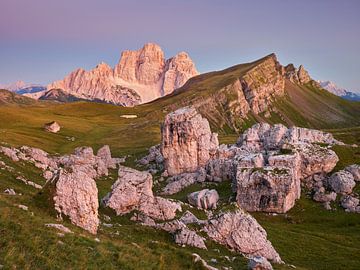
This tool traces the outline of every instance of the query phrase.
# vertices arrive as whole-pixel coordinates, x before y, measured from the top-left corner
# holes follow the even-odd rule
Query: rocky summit
[[[89,71],[80,68],[72,72],[62,80],[51,83],[47,87],[48,90],[59,89],[75,97],[83,99],[106,102],[124,106],[133,106],[139,104],[148,102],[171,93],[176,89],[184,85],[188,79],[199,74],[194,64],[189,56],[186,52],[181,52],[169,59],[165,59],[164,53],[158,44],[151,43],[147,43],[141,49],[134,51],[127,50],[122,52],[121,57],[117,65],[113,68],[103,62],[99,64],[93,69]]]

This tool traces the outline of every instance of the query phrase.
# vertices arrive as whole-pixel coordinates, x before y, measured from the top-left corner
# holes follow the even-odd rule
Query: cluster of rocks
[[[288,128],[281,124],[271,125],[264,123],[259,123],[245,131],[234,145],[218,145],[217,134],[212,133],[206,119],[202,118],[194,108],[185,107],[167,115],[162,126],[162,139],[160,147],[152,148],[142,164],[156,163],[159,168],[164,167],[163,177],[169,176],[161,194],[168,195],[174,194],[195,183],[230,181],[239,207],[237,211],[221,213],[206,220],[199,220],[190,213],[185,213],[181,219],[162,224],[152,225],[171,232],[183,231],[187,224],[194,223],[202,226],[202,230],[213,240],[252,258],[251,265],[264,265],[265,269],[272,269],[267,260],[280,263],[282,259],[267,239],[265,230],[248,214],[243,210],[285,213],[295,205],[295,201],[300,198],[302,186],[309,188],[313,191],[314,200],[322,202],[329,208],[329,202],[334,201],[338,193],[343,194],[341,205],[348,211],[355,212],[360,210],[359,200],[351,193],[360,176],[359,165],[353,165],[330,176],[328,175],[335,167],[339,159],[331,147],[336,144],[344,145],[330,134],[322,131],[297,127]],[[219,197],[217,191],[205,189],[188,195],[188,202],[198,208],[207,210],[216,208]],[[301,83],[307,83],[305,74],[300,67],[296,74]],[[176,235],[178,240],[181,235],[186,235],[185,239],[194,239],[186,230]]]
[[[18,178],[26,184],[32,185],[36,188],[51,188],[55,209],[58,213],[60,218],[64,215],[69,217],[72,223],[92,233],[96,233],[99,225],[98,210],[99,205],[98,200],[98,191],[95,180],[97,178],[108,174],[108,170],[112,168],[115,169],[119,163],[123,162],[124,159],[112,158],[109,146],[106,145],[99,149],[95,156],[91,147],[82,147],[76,148],[73,154],[61,156],[52,156],[40,149],[24,146],[18,149],[16,148],[0,147],[0,151],[15,162],[22,160],[33,163],[37,167],[43,170],[43,175],[47,182],[44,187],[18,176]]]

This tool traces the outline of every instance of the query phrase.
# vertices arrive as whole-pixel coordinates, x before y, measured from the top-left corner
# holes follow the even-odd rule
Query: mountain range
[[[338,86],[333,82],[329,81],[318,81],[318,82],[321,86],[323,88],[336,95],[348,100],[359,101],[360,101],[360,94],[347,90]]]

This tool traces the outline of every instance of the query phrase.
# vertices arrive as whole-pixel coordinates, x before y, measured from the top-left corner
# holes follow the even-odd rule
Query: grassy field
[[[183,248],[176,245],[168,233],[141,226],[129,221],[129,216],[117,217],[108,209],[100,208],[100,218],[105,214],[111,217],[114,227],[101,226],[98,236],[100,242],[95,241],[95,237],[72,225],[67,221],[63,221],[74,233],[59,238],[57,231],[45,227],[44,223],[58,223],[45,195],[15,179],[20,174],[36,183],[45,184],[40,171],[25,162],[13,163],[1,154],[0,159],[15,171],[0,170],[0,265],[7,269],[202,269],[192,263],[191,255],[194,251],[208,261],[213,258],[219,262],[213,266],[230,266],[234,269],[246,269],[246,259],[212,242],[207,242],[208,252],[192,248]],[[205,98],[235,79],[253,65],[245,64],[224,71],[201,75],[186,84],[182,90],[169,97],[133,108],[126,108],[105,104],[81,102],[62,104],[47,102],[35,102],[0,91],[0,141],[13,146],[27,145],[43,149],[53,154],[63,154],[72,152],[76,146],[91,146],[96,150],[104,144],[109,144],[114,156],[130,155],[127,165],[135,166],[134,160],[146,153],[147,148],[160,142],[160,125],[166,113],[185,104],[188,100]],[[360,215],[346,213],[334,203],[335,211],[327,211],[310,199],[304,191],[302,197],[291,211],[284,215],[274,216],[262,213],[253,214],[259,222],[267,230],[269,238],[286,263],[295,265],[297,269],[360,269]],[[273,123],[295,124],[300,126],[321,128],[333,133],[335,137],[349,144],[360,144],[360,103],[349,103],[310,85],[303,87],[287,85],[287,95],[275,103],[276,110],[272,112],[270,118],[249,115],[246,120],[241,120],[242,130],[260,119]],[[345,146],[334,146],[340,160],[335,170],[339,170],[352,163],[360,163],[360,148]],[[215,113],[211,127],[218,132],[221,143],[234,143],[238,136],[227,124],[231,120],[219,119]],[[112,171],[109,177],[98,180],[99,197],[103,197],[110,189],[116,178],[116,171]],[[219,190],[222,206],[231,197],[230,184],[226,182],[216,186],[210,185]],[[63,127],[58,134],[51,134],[43,131],[43,124],[55,120]],[[194,185],[171,197],[185,201],[187,193],[201,189],[202,185]],[[11,196],[1,193],[5,188],[12,188],[23,195]],[[29,206],[29,212],[17,208],[18,203]],[[275,269],[293,269],[287,265],[275,265]],[[230,119],[224,107],[216,110]],[[138,115],[134,120],[121,117],[128,114]],[[200,218],[204,217],[204,212],[191,210]],[[229,263],[224,255],[236,258]],[[227,127],[217,125],[215,121],[222,121]]]

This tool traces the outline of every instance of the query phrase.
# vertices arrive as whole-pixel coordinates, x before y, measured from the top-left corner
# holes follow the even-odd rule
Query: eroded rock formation
[[[198,74],[194,64],[186,52],[181,52],[170,59],[166,60],[163,52],[157,44],[147,43],[144,47],[136,51],[126,51],[122,52],[120,60],[113,70],[107,63],[101,63],[92,70],[88,71],[81,69],[75,70],[62,80],[54,82],[48,85],[48,90],[55,89],[60,89],[76,97],[93,100],[99,100],[125,106],[131,106],[150,101],[170,93],[175,89],[180,87],[190,78]]]
[[[164,158],[165,169],[169,175],[173,175],[188,172],[194,172],[200,167],[205,165],[210,158],[216,151],[218,144],[217,134],[211,132],[208,121],[204,118],[193,108],[186,107],[178,110],[167,115],[162,126],[162,136],[161,151]]]

